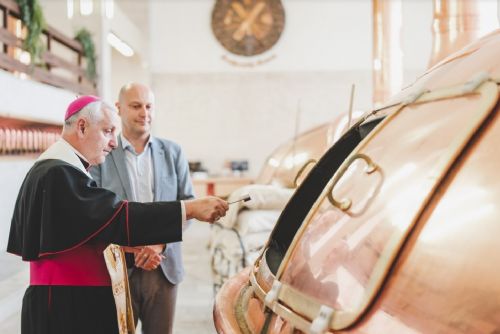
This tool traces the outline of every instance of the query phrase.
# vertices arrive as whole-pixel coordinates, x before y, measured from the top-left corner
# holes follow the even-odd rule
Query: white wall
[[[363,109],[371,104],[371,73],[365,70],[328,72],[248,73],[244,75],[236,73],[173,74],[161,74],[153,76],[153,85],[156,91],[157,107],[154,128],[156,134],[173,140],[181,144],[190,160],[201,160],[210,171],[219,172],[225,160],[246,159],[250,161],[251,176],[258,173],[266,157],[280,144],[293,137],[299,101],[301,106],[299,130],[303,131],[316,125],[333,120],[335,116],[348,110],[351,82],[357,85],[355,109]]]
[[[371,1],[357,1],[341,0],[329,1],[308,0],[282,1],[285,9],[285,28],[277,45],[263,55],[249,58],[230,55],[234,59],[242,61],[256,59],[264,59],[270,55],[276,55],[275,59],[261,66],[251,69],[235,67],[222,60],[222,56],[230,54],[218,43],[212,32],[210,21],[214,1],[202,0],[172,0],[168,1],[152,1],[150,6],[152,71],[156,73],[175,72],[229,72],[346,70],[363,68],[371,69],[371,40],[372,36]]]
[[[31,120],[37,120],[48,123],[62,124],[66,107],[74,99],[75,94],[65,90],[30,80],[23,80],[6,71],[0,70],[0,115],[8,117],[16,117]]]
[[[67,16],[66,1],[64,0],[40,0],[39,2],[42,8],[45,19],[48,24],[58,30],[65,33],[67,36],[72,37],[76,34],[76,29],[73,24],[72,20],[68,20]],[[78,11],[78,6],[75,6],[75,11]]]
[[[111,75],[110,103],[114,103],[117,99],[120,88],[125,84],[129,82],[140,82],[148,85],[151,84],[151,77],[147,63],[139,56],[135,55],[131,57],[125,57],[112,48],[111,53],[111,57],[112,77]]]

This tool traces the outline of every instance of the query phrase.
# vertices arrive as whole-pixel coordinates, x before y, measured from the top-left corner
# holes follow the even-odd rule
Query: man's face
[[[117,104],[122,123],[123,132],[128,135],[139,136],[149,135],[151,130],[151,123],[154,116],[154,94],[145,86],[136,85],[128,89],[123,95],[121,99]]]
[[[103,109],[103,117],[98,123],[88,124],[84,136],[84,145],[86,153],[82,152],[88,160],[91,165],[96,165],[104,162],[105,158],[117,145],[117,140],[115,131],[119,121],[119,119],[115,111],[107,109]]]

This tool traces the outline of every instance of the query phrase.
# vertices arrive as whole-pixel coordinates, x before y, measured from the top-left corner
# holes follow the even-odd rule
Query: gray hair
[[[95,124],[102,120],[104,116],[103,111],[104,109],[115,110],[112,106],[102,101],[96,101],[88,104],[78,112],[70,117],[64,122],[64,126],[63,131],[74,126],[79,118],[83,117],[87,119],[91,124]]]

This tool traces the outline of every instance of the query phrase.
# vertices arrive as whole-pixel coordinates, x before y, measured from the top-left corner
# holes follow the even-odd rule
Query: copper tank
[[[489,12],[480,13],[480,1],[476,0],[433,0],[433,21],[432,30],[433,42],[429,67],[433,66],[446,57],[481,37],[486,33],[498,27],[497,23],[493,28],[490,22],[495,21],[497,13],[493,11]]]
[[[372,66],[373,70],[373,102],[376,108],[389,99],[393,95],[401,90],[403,79],[403,61],[401,45],[402,11],[402,0],[373,0],[373,62]]]
[[[346,131],[349,126],[349,122],[353,123],[348,114],[343,113],[331,121],[318,126],[297,135],[297,137],[284,143],[274,150],[266,160],[255,183],[260,184],[273,184],[288,188],[292,188],[296,186],[295,182],[300,181],[301,175],[305,176],[310,169],[331,145]],[[351,118],[355,120],[361,116],[363,112],[355,111],[351,113]]]
[[[432,47],[429,63],[429,68],[435,65],[453,53],[495,29],[498,28],[497,12],[493,10],[489,11],[480,10],[481,0],[433,0]],[[403,61],[401,44],[402,14],[402,0],[373,0],[373,100],[375,107],[378,107],[401,89],[403,80]],[[491,3],[494,1],[485,1],[483,4]]]
[[[440,63],[383,107],[367,114],[338,140],[322,157],[294,194],[282,213],[261,255],[254,265],[227,282],[216,297],[214,312],[215,327],[219,333],[461,333],[500,333],[500,244],[497,239],[500,234],[500,179],[497,174],[500,169],[500,106],[498,102],[500,78],[500,31],[495,31]]]

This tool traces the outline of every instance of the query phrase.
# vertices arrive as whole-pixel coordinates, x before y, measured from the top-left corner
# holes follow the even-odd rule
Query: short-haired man
[[[92,169],[91,173],[99,186],[111,190],[126,199],[142,202],[189,199],[194,197],[189,172],[188,164],[179,145],[171,141],[151,136],[151,127],[154,116],[155,101],[153,92],[147,86],[137,83],[129,83],[121,88],[116,104],[122,124],[122,132],[118,137],[117,147],[106,159],[104,163]],[[178,285],[184,276],[180,243],[144,246],[143,251],[135,255],[135,266],[129,267],[129,280],[135,320],[140,319],[144,334],[172,334]]]
[[[107,154],[117,146],[115,131],[119,119],[113,108],[93,96],[83,96],[71,103],[66,112],[62,138],[42,154],[28,173],[20,189],[13,215],[7,251],[22,256],[23,260],[30,261],[30,284],[24,296],[21,319],[21,334],[89,334],[103,334],[118,333],[118,324],[110,278],[105,265],[102,251],[109,243],[130,246],[176,242],[182,240],[182,223],[191,218],[212,222],[227,211],[227,203],[215,197],[186,201],[146,203],[130,202],[123,200],[111,191],[98,187],[87,171],[88,166],[103,162]]]

